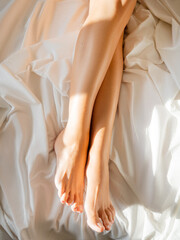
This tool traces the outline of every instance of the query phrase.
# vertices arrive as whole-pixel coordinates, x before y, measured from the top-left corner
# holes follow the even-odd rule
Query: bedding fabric
[[[79,214],[71,212],[70,208],[60,204],[54,184],[54,176],[56,165],[56,160],[53,148],[54,141],[59,132],[65,127],[68,117],[69,90],[71,78],[71,69],[74,51],[78,34],[88,12],[88,0],[0,0],[0,7],[0,148],[0,229],[12,239],[33,240],[61,240],[76,239],[89,240],[93,239],[174,240],[180,239],[180,0],[150,0],[138,1],[135,9],[125,31],[124,48],[124,69],[123,78],[112,137],[110,158],[109,162],[111,199],[116,210],[116,218],[111,230],[99,234],[94,232],[87,226],[85,213]]]

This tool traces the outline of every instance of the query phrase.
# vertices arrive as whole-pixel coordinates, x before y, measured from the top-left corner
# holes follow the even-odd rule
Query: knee
[[[88,18],[90,22],[99,21],[107,21],[111,23],[118,22],[119,22],[120,19],[124,28],[126,25],[132,13],[135,6],[137,0],[90,0],[89,13]]]
[[[114,19],[119,13],[120,8],[121,6],[120,4],[121,0],[90,0],[90,2],[89,17],[92,17],[100,19],[98,20]]]

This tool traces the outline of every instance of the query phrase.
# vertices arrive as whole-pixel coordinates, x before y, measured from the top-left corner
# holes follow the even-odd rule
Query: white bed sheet
[[[72,213],[69,208],[60,204],[54,184],[54,176],[56,161],[53,146],[54,140],[57,135],[66,125],[68,114],[69,89],[71,78],[71,69],[74,50],[79,31],[87,15],[88,9],[88,0],[0,0],[0,7],[0,153],[0,229],[7,232],[12,239],[33,240],[49,239],[56,240],[80,239],[84,240],[103,239],[123,239],[144,240],[155,239],[176,240],[180,239],[180,71],[180,0],[146,0],[138,2],[126,30],[124,46],[125,65],[121,89],[113,133],[109,166],[110,170],[110,182],[111,198],[116,210],[116,219],[111,231],[98,234],[94,232],[87,226],[85,213],[81,214]]]

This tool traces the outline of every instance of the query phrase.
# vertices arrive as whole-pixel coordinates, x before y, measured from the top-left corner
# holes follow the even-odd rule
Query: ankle
[[[92,159],[98,159],[105,163],[109,161],[110,149],[111,142],[111,138],[110,134],[107,133],[107,131],[103,131],[102,128],[99,132],[98,130],[94,135],[91,135],[91,142],[89,152],[89,157]]]
[[[89,141],[89,134],[88,130],[82,130],[82,128],[70,125],[71,124],[67,124],[64,130],[63,140],[66,145],[66,143],[69,144],[73,144],[75,143],[79,145],[85,145],[85,144],[87,145]]]

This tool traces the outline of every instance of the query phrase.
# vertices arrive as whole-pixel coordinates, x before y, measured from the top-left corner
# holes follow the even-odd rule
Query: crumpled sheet
[[[56,162],[53,146],[54,141],[58,133],[65,127],[68,117],[68,97],[71,78],[71,69],[73,56],[78,33],[88,13],[88,0],[13,0],[0,0],[0,7],[0,117],[0,229],[6,232],[13,239],[32,240],[63,240],[74,239],[91,240],[96,239],[151,240],[180,240],[180,4],[179,0],[145,0],[139,1],[125,31],[124,50],[124,71],[116,117],[113,132],[109,165],[110,171],[110,184],[111,198],[116,211],[116,218],[111,230],[99,234],[94,232],[87,226],[85,213],[79,214],[71,212],[70,208],[60,204],[54,184],[54,177]]]

